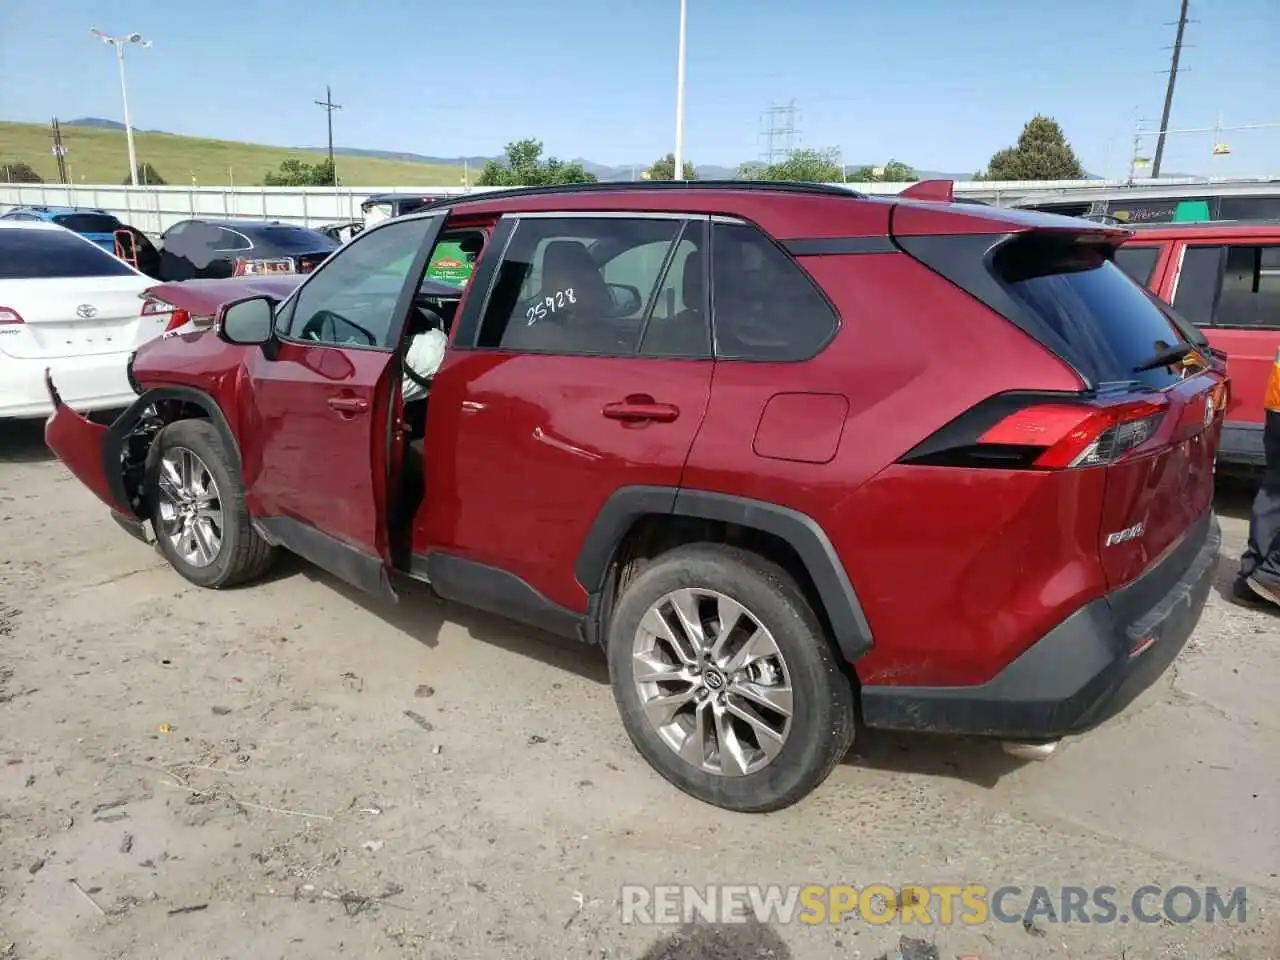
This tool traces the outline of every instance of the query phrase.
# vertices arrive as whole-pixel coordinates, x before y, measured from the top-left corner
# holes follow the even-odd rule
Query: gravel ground
[[[1280,618],[1211,598],[1200,627],[1173,671],[1116,721],[1067,743],[1046,763],[1020,764],[989,743],[865,734],[828,782],[802,805],[765,817],[734,816],[683,797],[643,764],[620,729],[601,657],[441,603],[409,585],[396,609],[366,599],[301,561],[283,562],[268,582],[221,594],[188,586],[150,549],[124,535],[85,489],[42,449],[39,424],[3,424],[0,447],[0,958],[281,958],[384,955],[388,957],[665,960],[749,958],[907,957],[1280,958]],[[876,925],[854,918],[839,924],[645,926],[620,922],[620,884],[719,883],[1112,885],[1124,899],[1142,884],[1248,887],[1245,923]],[[1245,535],[1246,496],[1228,489],[1219,496],[1226,540],[1219,584],[1226,584]]]

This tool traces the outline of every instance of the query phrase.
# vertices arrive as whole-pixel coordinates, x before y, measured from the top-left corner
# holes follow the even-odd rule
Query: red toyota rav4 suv
[[[1267,223],[1223,222],[1189,223],[1138,228],[1117,254],[1116,265],[1173,307],[1181,316],[1203,330],[1204,338],[1227,357],[1232,381],[1219,456],[1219,467],[1256,471],[1266,465],[1263,443],[1264,393],[1280,344],[1280,221]]]
[[[1111,262],[1127,232],[1063,218],[954,203],[929,184],[888,200],[802,184],[658,183],[532,189],[457,198],[365,230],[285,295],[223,281],[161,289],[197,315],[213,290],[222,302],[216,325],[184,328],[138,350],[130,371],[140,398],[109,428],[85,420],[56,400],[46,440],[73,472],[193,583],[220,588],[261,575],[279,545],[378,595],[394,598],[393,572],[427,582],[443,596],[605,648],[621,719],[639,751],[665,777],[696,797],[738,811],[768,811],[795,802],[822,782],[853,741],[856,709],[871,727],[963,733],[1042,743],[1089,727],[1121,707],[1169,665],[1197,623],[1212,580],[1220,538],[1210,504],[1225,385],[1159,306]],[[418,417],[400,389],[406,341],[433,323],[446,327],[451,344]],[[466,290],[422,279],[436,244],[483,243]]]

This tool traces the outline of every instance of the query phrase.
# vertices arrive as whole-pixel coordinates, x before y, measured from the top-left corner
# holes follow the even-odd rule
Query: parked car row
[[[314,230],[276,222],[187,220],[171,226],[161,237],[158,250],[143,233],[104,211],[59,207],[19,207],[0,215],[0,398],[0,417],[43,417],[52,410],[42,380],[46,366],[55,369],[63,381],[68,401],[85,411],[119,408],[132,399],[125,368],[129,356],[141,343],[193,321],[189,313],[146,293],[156,282],[309,273],[339,246],[336,242]]]

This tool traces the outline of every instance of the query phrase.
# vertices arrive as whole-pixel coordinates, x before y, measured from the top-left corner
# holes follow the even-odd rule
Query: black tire
[[[151,518],[159,549],[171,565],[186,579],[200,586],[215,589],[233,586],[257,578],[266,572],[274,558],[274,548],[260,537],[251,524],[245,500],[242,479],[217,430],[205,419],[187,419],[169,424],[158,433],[149,452],[147,467],[147,488],[151,493]],[[176,447],[187,448],[204,462],[217,488],[224,521],[220,548],[214,560],[206,566],[193,565],[184,559],[163,531],[160,515],[159,476],[161,460],[165,452]]]
[[[678,547],[656,558],[623,589],[608,624],[606,639],[611,683],[626,731],[641,754],[662,776],[685,792],[710,804],[739,812],[767,812],[791,806],[819,786],[848,752],[855,735],[855,696],[851,680],[844,672],[819,620],[792,577],[775,564],[751,552],[729,546],[701,543]],[[645,612],[664,596],[683,587],[716,591],[742,604],[771,634],[786,663],[793,697],[791,728],[779,754],[764,768],[738,777],[712,773],[682,759],[660,736],[644,712],[634,680],[633,642]]]

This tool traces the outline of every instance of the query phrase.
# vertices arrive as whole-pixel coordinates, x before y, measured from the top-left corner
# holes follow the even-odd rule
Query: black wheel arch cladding
[[[618,488],[603,505],[582,545],[574,568],[577,581],[592,595],[600,594],[620,544],[637,521],[647,516],[685,517],[727,523],[773,535],[791,545],[812,581],[834,634],[833,638],[846,662],[854,662],[872,648],[873,640],[870,626],[842,561],[822,527],[809,516],[783,506],[734,495],[674,487],[637,485]]]
[[[234,468],[239,471],[242,465],[239,446],[225,415],[214,398],[203,391],[190,387],[167,386],[150,389],[143,393],[110,425],[102,447],[104,473],[113,496],[120,504],[129,506],[133,513],[144,520],[144,514],[139,513],[126,487],[123,466],[124,447],[148,407],[168,401],[189,404],[201,410],[218,433]]]

